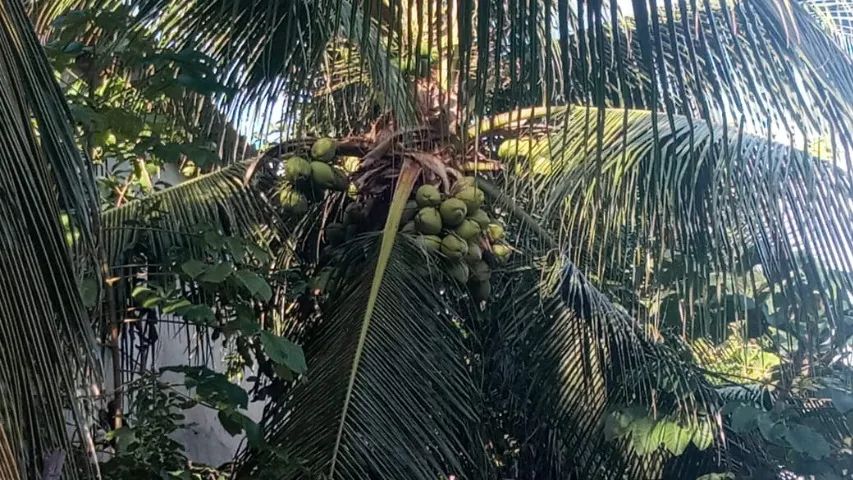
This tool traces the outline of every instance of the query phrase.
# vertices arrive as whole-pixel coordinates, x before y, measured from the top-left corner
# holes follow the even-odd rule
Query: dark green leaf
[[[192,323],[200,325],[205,325],[212,324],[216,319],[215,314],[209,305],[191,305],[180,308],[175,312],[184,317],[184,319]]]
[[[254,296],[263,301],[269,301],[272,296],[272,291],[270,285],[259,275],[253,272],[245,270],[236,271],[235,275],[242,285]]]
[[[224,244],[224,239],[222,235],[215,231],[211,230],[204,233],[204,239],[208,246],[212,248],[217,250],[221,248]]]
[[[228,248],[229,252],[236,262],[241,263],[244,261],[245,256],[245,252],[244,243],[239,238],[231,237],[225,238],[225,243]]]
[[[248,336],[254,335],[260,331],[260,325],[256,322],[250,319],[242,318],[238,318],[228,323],[222,328],[228,335],[239,330],[243,335]]]
[[[172,313],[177,312],[182,309],[192,306],[191,302],[185,298],[174,298],[166,301],[162,309],[163,313]]]
[[[841,414],[845,414],[853,409],[853,395],[847,392],[837,389],[830,389],[830,397],[836,410]]]
[[[224,262],[209,267],[200,278],[201,281],[212,283],[220,283],[226,280],[231,275],[234,270],[233,265],[229,262]]]
[[[264,442],[262,430],[258,424],[251,419],[244,415],[241,415],[242,419],[242,425],[243,429],[246,433],[247,440],[251,446],[256,448],[262,446]]]
[[[303,352],[301,347],[283,337],[275,335],[267,331],[260,332],[260,338],[266,353],[273,361],[288,368],[297,374],[301,374],[307,372],[307,367]]]
[[[813,429],[807,426],[798,424],[789,427],[785,434],[785,438],[794,450],[807,455],[816,460],[828,456],[830,452],[830,445],[822,435]]]
[[[259,246],[252,244],[247,245],[247,246],[252,255],[256,258],[259,262],[264,263],[268,262],[270,260],[270,256],[268,252]]]
[[[778,442],[781,438],[784,431],[783,429],[779,428],[780,424],[773,420],[773,419],[769,413],[763,412],[757,416],[756,422],[760,432],[765,439],[771,442]]]
[[[194,259],[190,259],[181,265],[181,270],[190,277],[194,279],[198,277],[207,270],[208,267],[209,266],[198,260]]]
[[[114,438],[116,442],[116,447],[119,452],[126,452],[137,440],[136,434],[134,430],[126,426],[112,432],[111,433],[111,438]]]
[[[748,432],[750,430],[755,427],[755,423],[758,417],[762,412],[758,409],[749,405],[739,405],[733,412],[731,418],[731,424],[732,428],[735,432],[742,433]]]
[[[221,409],[232,408],[246,408],[248,404],[248,393],[241,387],[229,381],[225,375],[205,367],[173,366],[161,367],[160,372],[175,372],[184,374],[187,388],[195,388],[197,396],[201,402],[209,404]]]
[[[239,434],[243,431],[243,426],[242,415],[235,411],[228,409],[220,410],[217,415],[220,422],[224,429],[232,436]]]

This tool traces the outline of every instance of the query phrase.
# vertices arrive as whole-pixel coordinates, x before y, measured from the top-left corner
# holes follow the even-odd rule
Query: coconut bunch
[[[62,212],[60,215],[60,222],[66,243],[70,247],[79,240],[81,234],[79,229],[74,223],[71,217],[68,213]]]
[[[448,192],[442,193],[436,185],[424,184],[418,187],[403,213],[401,233],[414,235],[421,246],[427,251],[441,255],[447,260],[448,274],[459,283],[467,284],[474,299],[478,301],[486,301],[490,294],[491,264],[504,262],[512,250],[504,241],[504,227],[491,219],[484,204],[485,197],[473,177],[464,177],[453,185]]]
[[[293,155],[283,160],[283,181],[279,186],[277,194],[281,207],[286,214],[293,216],[301,216],[308,212],[309,202],[322,200],[325,190],[340,191],[345,191],[349,188],[350,184],[346,171],[337,165],[337,143],[334,139],[325,137],[315,141],[307,155]]]

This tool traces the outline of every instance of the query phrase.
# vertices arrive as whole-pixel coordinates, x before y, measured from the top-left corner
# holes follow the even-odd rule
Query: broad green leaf
[[[688,429],[683,429],[677,422],[670,420],[660,420],[656,425],[652,436],[670,452],[674,455],[681,455],[690,443],[692,436],[692,432]]]
[[[216,319],[215,314],[209,305],[201,305],[191,305],[183,307],[175,312],[181,315],[185,320],[198,325],[208,325],[213,323]]]
[[[830,451],[830,445],[822,435],[810,427],[800,424],[796,424],[788,428],[785,434],[785,438],[794,450],[798,452],[803,453],[816,460],[823,458],[829,455]]]
[[[750,430],[755,427],[755,423],[761,411],[758,409],[749,405],[739,405],[733,412],[731,418],[731,424],[732,428],[735,432],[742,433],[748,432]]]
[[[227,323],[222,327],[227,336],[239,330],[243,335],[250,336],[260,332],[260,325],[256,322],[250,319],[237,317],[239,318]]]
[[[132,296],[143,308],[153,308],[160,305],[162,299],[160,295],[157,291],[153,290],[146,286],[138,286],[132,291]],[[163,313],[169,313],[168,311]]]
[[[259,246],[250,243],[247,247],[249,251],[259,262],[264,263],[268,262],[270,260],[270,256],[268,252]]]
[[[700,451],[708,448],[713,444],[714,438],[713,431],[710,424],[706,421],[700,421],[700,423],[694,427],[693,431],[692,440],[693,443]]]
[[[763,412],[757,416],[756,421],[759,431],[765,439],[771,442],[778,442],[781,438],[784,432],[784,429],[780,428],[780,424],[773,420],[770,414],[766,412]]]
[[[219,233],[210,229],[209,231],[205,232],[203,237],[208,246],[214,249],[220,249],[224,244],[224,237]]]
[[[238,238],[234,237],[225,237],[225,244],[228,249],[228,251],[237,263],[241,263],[244,262],[245,256],[245,249],[244,242]]]
[[[652,434],[655,427],[655,422],[646,416],[634,419],[629,428],[631,433],[630,441],[631,445],[638,454],[643,455],[648,454],[656,450],[659,444],[657,440]]]
[[[194,279],[198,277],[207,270],[208,266],[204,263],[198,260],[194,259],[190,259],[181,265],[181,270],[190,277]]]
[[[126,452],[133,444],[137,442],[136,432],[131,428],[125,426],[110,432],[110,438],[116,441],[116,447],[119,452]]]
[[[243,431],[243,424],[241,416],[238,412],[229,409],[219,410],[217,415],[221,425],[231,436],[235,436]]]
[[[307,367],[303,352],[301,347],[283,337],[275,335],[267,331],[261,331],[260,338],[265,352],[273,361],[290,369],[297,374],[301,374],[307,372]]]
[[[173,313],[185,308],[192,306],[191,302],[185,298],[174,298],[166,301],[162,309],[162,313]]]
[[[159,372],[174,372],[184,374],[187,388],[195,388],[199,401],[209,404],[221,409],[232,408],[247,408],[248,402],[248,393],[241,387],[229,381],[225,375],[205,367],[193,367],[178,365],[161,367]]]
[[[830,389],[830,397],[833,403],[834,408],[841,414],[845,414],[853,409],[853,395],[847,392],[837,389]]]
[[[245,415],[241,415],[242,419],[241,418],[242,427],[246,434],[246,438],[250,445],[257,448],[264,444],[263,432],[259,424]]]
[[[224,281],[233,273],[234,269],[233,265],[229,262],[224,262],[208,267],[207,269],[199,278],[202,282],[216,283],[220,283]]]
[[[272,291],[270,285],[262,277],[255,273],[247,270],[241,270],[236,272],[235,271],[235,276],[244,287],[254,296],[263,301],[269,301],[272,296]]]

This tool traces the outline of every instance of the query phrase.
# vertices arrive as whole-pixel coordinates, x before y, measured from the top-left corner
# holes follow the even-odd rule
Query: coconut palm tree
[[[101,214],[105,264],[116,265],[143,238],[151,265],[166,262],[165,252],[177,245],[192,247],[192,228],[202,222],[269,240],[281,269],[295,265],[323,280],[298,300],[284,287],[270,304],[281,308],[285,330],[303,344],[310,367],[305,378],[278,384],[263,421],[267,448],[241,451],[238,476],[280,478],[496,478],[690,478],[725,470],[749,477],[817,468],[795,457],[779,458],[764,445],[764,430],[746,429],[724,405],[731,396],[746,396],[757,411],[801,400],[793,378],[818,377],[839,364],[818,347],[848,343],[851,277],[850,138],[853,62],[799,4],[769,1],[633,3],[631,16],[620,15],[618,2],[359,2],[158,1],[139,5],[139,22],[155,26],[170,45],[199,48],[219,63],[222,80],[241,93],[223,101],[235,111],[273,109],[280,118],[280,142],[254,158]],[[744,335],[765,335],[770,323],[777,335],[789,325],[817,325],[817,316],[826,324],[827,336],[798,337],[796,369],[784,372],[771,395],[731,393],[737,379],[701,368],[688,345],[689,339],[723,334],[734,319],[744,326]],[[477,245],[482,258],[461,269],[451,245],[438,254],[405,226],[412,214],[410,199],[423,185],[434,185],[446,199],[464,187],[485,192],[484,209],[507,233],[491,230]],[[284,181],[294,156],[310,157],[314,136],[337,136],[336,154],[360,159],[348,178],[356,192],[319,191]],[[826,457],[805,447],[813,431],[789,428],[778,436],[808,461]],[[162,211],[157,229],[135,227],[152,202]],[[270,471],[263,468],[282,455],[293,462],[293,471]],[[60,2],[36,2],[37,19],[48,18]],[[108,292],[116,306],[131,300],[120,283]],[[773,312],[754,307],[763,291],[773,296]],[[329,227],[346,222],[349,236],[339,244]],[[311,200],[305,213],[291,201],[303,193]],[[843,429],[821,439],[830,444],[844,439]],[[811,409],[832,422],[826,402]]]
[[[65,471],[68,479],[93,475],[92,465],[69,455],[73,445],[83,438],[68,438],[66,422],[79,425],[84,436],[91,405],[85,399],[100,385],[95,365],[94,336],[76,284],[83,266],[96,258],[92,253],[98,222],[97,199],[89,165],[75,148],[69,121],[70,115],[20,2],[4,2],[0,9],[0,106],[4,125],[0,137],[3,183],[2,301],[0,353],[0,386],[3,392],[0,407],[0,473],[3,478],[31,478],[44,469],[46,475]],[[88,247],[87,255],[72,257],[65,244],[59,216],[74,219],[81,229],[81,243]]]

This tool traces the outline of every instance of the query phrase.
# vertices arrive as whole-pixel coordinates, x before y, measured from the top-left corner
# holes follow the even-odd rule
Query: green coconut
[[[341,223],[331,223],[326,226],[325,231],[325,238],[329,244],[333,245],[337,245],[341,243],[345,240],[346,236],[346,226]]]
[[[367,211],[366,206],[360,202],[352,202],[345,209],[343,218],[345,224],[350,225],[358,224],[366,219]]]
[[[465,176],[457,181],[451,188],[451,195],[455,196],[459,193],[467,188],[476,187],[476,178],[472,176]]]
[[[60,213],[59,219],[62,226],[63,227],[67,229],[71,227],[71,219],[68,213],[62,212],[64,213]]]
[[[73,246],[74,244],[78,242],[81,236],[81,231],[75,227],[72,227],[71,229],[65,232],[65,238],[66,242],[69,247]]]
[[[403,225],[400,230],[401,233],[410,234],[414,234],[417,232],[415,222],[411,221]]]
[[[491,220],[487,213],[481,209],[477,209],[472,215],[469,209],[469,214],[468,218],[477,222],[481,229],[481,230],[485,230],[491,222]]]
[[[323,162],[330,162],[335,157],[337,145],[337,143],[333,138],[324,137],[315,141],[311,149],[311,156],[316,160]]]
[[[471,277],[478,281],[488,281],[490,277],[491,273],[491,269],[487,263],[482,260],[471,263]]]
[[[310,162],[299,156],[295,156],[287,159],[285,163],[285,169],[284,176],[288,181],[293,182],[303,181],[312,177],[312,168]]]
[[[505,262],[511,253],[511,248],[507,245],[503,243],[496,243],[491,246],[492,253],[500,262]]]
[[[414,200],[409,200],[406,204],[404,208],[402,213],[400,223],[406,223],[414,219],[419,209],[417,202]]]
[[[478,243],[470,241],[468,243],[468,250],[466,254],[463,258],[466,262],[471,263],[477,262],[482,259],[482,250]]]
[[[442,201],[442,197],[438,188],[433,185],[426,184],[419,187],[416,192],[415,197],[417,204],[421,207],[432,207],[439,206]]]
[[[502,225],[495,223],[490,223],[486,230],[487,235],[491,240],[496,241],[503,239],[505,235],[505,231]]]
[[[465,240],[471,240],[475,238],[481,232],[479,224],[475,221],[470,219],[464,219],[460,225],[455,228],[455,233]]]
[[[304,215],[308,210],[308,203],[304,195],[289,186],[285,186],[279,193],[279,201],[286,213],[297,216]]]
[[[467,242],[456,234],[452,233],[445,236],[442,241],[440,250],[449,258],[454,259],[461,259],[466,253],[467,255],[468,246]]]
[[[490,283],[487,279],[486,281],[473,281],[469,283],[470,292],[475,301],[479,302],[483,302],[488,300],[490,296],[491,292],[491,287]]]
[[[315,184],[323,188],[331,188],[334,184],[336,180],[334,171],[330,165],[319,161],[313,161],[310,163],[311,169],[311,178]]]
[[[427,207],[419,210],[415,218],[415,223],[418,231],[425,235],[437,235],[441,232],[442,226],[442,219],[438,209],[431,207]]]
[[[470,186],[463,189],[454,195],[457,198],[461,200],[465,203],[468,212],[476,212],[484,202],[484,192],[475,186]]]
[[[417,243],[428,252],[434,252],[439,250],[441,245],[442,240],[440,236],[434,235],[419,235],[417,238]]]
[[[469,278],[469,268],[465,263],[461,262],[453,262],[449,267],[446,272],[448,275],[456,281],[463,284],[467,282]]]
[[[440,212],[443,223],[447,227],[455,227],[461,224],[465,218],[467,213],[467,209],[466,205],[462,200],[455,198],[450,198],[441,203],[440,208]]]

